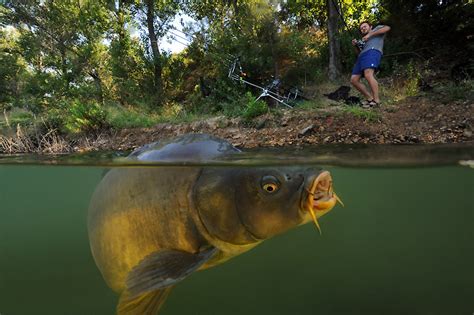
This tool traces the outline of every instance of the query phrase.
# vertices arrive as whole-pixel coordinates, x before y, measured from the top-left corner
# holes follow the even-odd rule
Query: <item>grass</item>
[[[106,121],[112,128],[117,129],[135,128],[146,127],[150,127],[160,122],[161,118],[159,115],[145,111],[140,111],[140,109],[126,108],[119,106],[107,106],[106,109]]]
[[[434,87],[434,93],[442,102],[447,103],[461,100],[474,101],[474,80],[466,80],[458,83],[450,82],[446,84],[440,84]]]
[[[302,110],[306,110],[319,109],[324,107],[329,106],[330,102],[327,98],[327,100],[318,97],[318,98],[311,100],[304,100],[300,102],[297,102],[294,107],[296,109]]]
[[[192,122],[193,121],[205,119],[216,115],[204,114],[198,114],[188,111],[181,105],[174,103],[166,105],[158,111],[151,111],[148,109],[142,107],[134,108],[123,107],[118,105],[106,107],[107,124],[114,129],[141,128],[148,128],[156,125],[160,123],[170,123],[175,124]]]
[[[342,111],[346,113],[348,113],[358,118],[364,119],[366,121],[376,121],[380,118],[378,113],[375,112],[371,110],[367,110],[357,106],[346,106],[348,107],[344,107]]]
[[[0,128],[7,128],[11,126],[15,126],[19,125],[24,126],[30,124],[34,121],[34,114],[26,110],[18,108],[15,108],[8,112],[4,111],[1,118],[0,119]]]

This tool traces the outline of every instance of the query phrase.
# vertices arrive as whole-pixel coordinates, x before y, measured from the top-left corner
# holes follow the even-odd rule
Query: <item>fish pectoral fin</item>
[[[160,290],[151,291],[134,297],[131,297],[128,291],[124,291],[121,295],[117,307],[117,315],[130,315],[157,314],[159,310],[167,298],[173,286],[170,286]]]
[[[213,247],[211,247],[194,254],[183,251],[175,250],[165,250],[153,253],[144,258],[140,263],[131,270],[127,278],[126,283],[127,289],[131,297],[137,296],[146,292],[162,289],[173,285],[182,280],[195,271],[215,254],[219,250]]]

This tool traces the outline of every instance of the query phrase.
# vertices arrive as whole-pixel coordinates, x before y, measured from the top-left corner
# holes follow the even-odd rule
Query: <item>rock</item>
[[[469,138],[472,137],[473,133],[471,130],[465,129],[463,133],[463,137],[464,136]]]
[[[263,129],[265,126],[268,120],[267,119],[263,119],[259,121],[257,121],[255,128],[258,130]]]
[[[190,126],[192,131],[198,131],[202,130],[202,129],[205,125],[205,123],[201,121],[194,121],[196,122],[192,122]]]
[[[232,126],[238,126],[240,123],[241,119],[239,118],[232,118],[228,124],[229,127],[229,125]]]
[[[210,118],[205,121],[205,122],[211,130],[215,130],[218,128],[223,128],[227,127],[228,123],[228,122],[224,116],[219,116],[211,118]]]
[[[228,130],[227,128],[227,132],[229,135],[233,135],[238,134],[240,133],[240,129],[238,128],[229,128]]]
[[[300,136],[305,136],[309,134],[314,128],[315,127],[314,124],[312,124],[308,126],[301,130],[300,131],[298,134]]]

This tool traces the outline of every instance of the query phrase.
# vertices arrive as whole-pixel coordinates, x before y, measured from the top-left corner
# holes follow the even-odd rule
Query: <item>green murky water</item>
[[[231,161],[230,164],[321,164],[332,173],[336,190],[346,204],[345,208],[338,206],[320,220],[322,235],[311,224],[289,231],[222,265],[193,275],[176,286],[160,314],[422,314],[472,314],[474,310],[474,169],[468,166],[459,166],[459,161],[473,159],[473,148],[467,146],[454,149],[428,147],[412,153],[395,148],[368,150],[346,148],[258,153],[247,154],[241,161]],[[105,284],[91,256],[87,235],[86,216],[89,200],[106,166],[123,166],[124,161],[101,157],[58,157],[51,159],[18,156],[0,158],[0,315],[32,314],[114,314],[117,297]]]

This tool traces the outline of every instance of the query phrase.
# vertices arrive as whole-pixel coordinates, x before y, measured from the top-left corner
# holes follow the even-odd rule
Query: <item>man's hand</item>
[[[362,40],[366,42],[367,40],[368,42],[368,40],[372,35],[372,33],[370,32],[367,34],[363,37],[362,36]]]
[[[355,46],[356,46],[357,42],[357,40],[356,39],[352,39],[352,45]]]
[[[391,28],[388,26],[386,25],[381,28],[375,31],[370,31],[363,37],[362,38],[363,41],[367,41],[370,37],[375,36],[377,36],[385,33],[389,31],[390,31]]]

